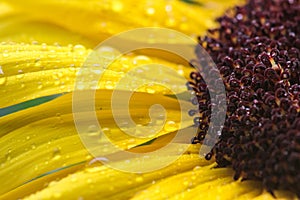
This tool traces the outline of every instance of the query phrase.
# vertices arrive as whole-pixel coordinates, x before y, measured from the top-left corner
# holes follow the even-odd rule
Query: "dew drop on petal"
[[[6,51],[2,53],[2,56],[5,58],[9,57],[9,55]]]
[[[146,92],[152,94],[154,94],[156,92],[154,88],[151,86],[147,86],[146,88]]]
[[[143,182],[144,178],[141,176],[137,176],[139,177],[136,177],[135,181],[139,183]]]
[[[78,45],[80,44],[76,45],[73,47],[73,52],[75,53],[79,53],[77,54],[83,55],[85,53],[86,49],[83,45]]]
[[[32,150],[36,149],[36,145],[33,143],[32,145],[31,143],[31,148]]]
[[[53,160],[57,160],[61,158],[61,152],[59,148],[57,146],[55,149],[54,147],[52,154],[52,158]]]
[[[147,8],[146,12],[148,15],[152,15],[155,14],[155,9],[153,7],[148,7],[150,8]]]
[[[0,75],[4,75],[4,73],[1,65],[0,67]]]
[[[133,62],[134,65],[143,65],[151,63],[152,60],[148,57],[146,56],[141,55],[134,57],[132,62]]]
[[[42,89],[43,87],[43,86],[42,82],[38,82],[37,85],[37,89]]]
[[[1,77],[0,75],[0,86],[6,84],[7,78],[5,77]]]
[[[102,129],[102,133],[106,135],[105,136],[109,137],[111,134],[111,129],[109,128],[105,127],[103,128]]]
[[[90,125],[89,127],[88,125],[88,130],[87,131],[89,136],[98,136],[99,134],[99,130],[97,126],[95,125]]]
[[[6,161],[10,161],[11,159],[11,154],[12,150],[10,148],[5,155],[5,157]]]
[[[166,12],[171,12],[172,10],[172,5],[166,5],[165,8]]]
[[[108,89],[113,89],[114,87],[114,83],[111,81],[106,81],[105,84],[105,88]]]
[[[72,174],[70,179],[72,183],[73,182],[76,182],[78,180],[76,175],[74,174]]]
[[[18,74],[15,76],[19,79],[20,79],[24,77],[24,73],[23,70],[18,70]]]
[[[123,5],[121,1],[112,1],[112,9],[113,11],[118,12],[122,10],[123,9]]]
[[[171,121],[167,121],[164,127],[164,130],[169,132],[176,131],[178,129],[178,125],[174,121],[170,120]]]

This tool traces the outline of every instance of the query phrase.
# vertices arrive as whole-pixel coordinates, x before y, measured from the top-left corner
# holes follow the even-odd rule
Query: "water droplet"
[[[91,178],[88,178],[86,182],[89,184],[91,184],[93,182]]]
[[[177,73],[182,76],[184,75],[183,65],[182,67],[182,65],[178,65]]]
[[[30,140],[31,137],[30,136],[26,136],[26,140]]]
[[[151,59],[149,57],[141,55],[134,57],[133,60],[133,64],[136,65],[143,65],[151,63]]]
[[[38,57],[35,61],[35,67],[41,67],[41,63],[39,58]]]
[[[112,1],[112,10],[116,12],[118,12],[122,10],[123,9],[123,5],[122,2],[118,1]]]
[[[40,89],[44,88],[43,87],[43,86],[42,82],[38,82],[37,84],[37,88]]]
[[[11,159],[11,154],[12,150],[10,148],[5,155],[5,157],[6,161],[10,161]]]
[[[54,81],[54,85],[56,85],[56,86],[60,84],[60,83],[59,79],[58,79]]]
[[[137,178],[136,176],[136,180],[135,178],[136,182],[142,183],[140,182],[143,182],[144,178],[142,176],[138,176]]]
[[[48,47],[46,43],[43,43],[41,44],[42,50],[47,50],[48,48]]]
[[[189,185],[189,181],[184,181],[183,184],[184,186],[188,186]]]
[[[105,134],[106,137],[109,137],[111,134],[111,129],[106,127],[105,127],[101,129],[102,133]]]
[[[86,48],[82,45],[78,45],[80,44],[76,45],[73,47],[73,51],[74,53],[78,53],[78,54],[82,55],[86,52]]]
[[[95,125],[91,125],[89,126],[87,132],[88,130],[88,135],[91,136],[98,136],[99,134],[99,128]]]
[[[128,143],[132,144],[136,142],[137,141],[133,138],[132,138],[128,140]]]
[[[152,15],[155,14],[155,9],[153,7],[149,7],[149,9],[148,7],[146,11],[148,15]]]
[[[73,182],[76,182],[78,180],[75,174],[72,174],[70,179],[72,183]]]
[[[106,81],[105,84],[105,88],[108,89],[113,89],[114,87],[114,83],[111,81]]]
[[[7,80],[7,78],[6,77],[2,77],[1,79],[0,77],[0,86],[5,84]]]
[[[167,25],[165,26],[172,27],[176,25],[176,22],[174,18],[171,18],[167,19],[165,23]]]
[[[192,180],[196,180],[197,179],[197,175],[196,177],[195,175],[191,177]]]
[[[19,79],[20,79],[24,77],[24,73],[23,70],[18,70],[18,75],[15,76]]]
[[[8,55],[7,51],[4,51],[2,54],[4,58],[5,58],[9,57],[9,53]]]
[[[55,50],[53,49],[51,49],[48,54],[47,53],[48,58],[56,58],[57,56],[57,54]]]
[[[4,73],[1,65],[0,67],[0,75],[4,75]]]
[[[172,5],[166,5],[165,8],[166,12],[171,12],[172,10]]]
[[[36,145],[33,143],[32,145],[31,143],[31,148],[32,150],[36,149]]]
[[[201,169],[203,167],[197,166],[193,168],[193,171],[196,171]]]
[[[146,92],[152,94],[154,94],[156,92],[154,88],[151,86],[147,86],[146,88]]]
[[[57,160],[61,158],[61,152],[59,148],[57,146],[55,149],[54,147],[52,154],[52,158],[53,160]]]
[[[178,124],[177,126],[176,122],[169,120],[171,121],[167,121],[164,127],[165,131],[172,132],[178,130]]]
[[[39,168],[38,165],[35,165],[34,170],[37,171],[38,171]]]

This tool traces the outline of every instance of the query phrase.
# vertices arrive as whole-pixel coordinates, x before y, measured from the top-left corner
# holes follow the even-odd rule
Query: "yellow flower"
[[[72,105],[76,78],[82,66],[93,52],[96,45],[113,35],[134,28],[153,26],[171,28],[184,33],[194,38],[199,34],[204,34],[207,29],[215,26],[214,19],[230,6],[238,4],[237,0],[224,1],[216,0],[211,2],[199,1],[160,0],[156,1],[135,1],[131,0],[121,1],[92,0],[86,1],[77,0],[67,1],[54,0],[36,1],[5,0],[0,3],[0,42],[0,93],[1,97],[0,104],[0,199],[213,199],[273,199],[274,197],[264,190],[259,182],[251,181],[234,181],[232,168],[215,168],[216,163],[199,157],[200,144],[192,145],[179,141],[173,143],[169,149],[170,157],[150,158],[142,163],[150,168],[155,167],[157,162],[165,162],[169,159],[175,159],[173,163],[160,169],[143,173],[124,172],[101,163],[101,158],[94,158],[84,144],[75,126]],[[181,105],[188,107],[190,103],[183,98],[179,99],[174,98],[174,92],[164,86],[158,85],[148,85],[137,88],[130,100],[129,109],[131,117],[136,124],[143,126],[151,122],[147,112],[153,104],[161,104],[167,112],[167,118],[161,130],[153,136],[135,138],[122,132],[114,118],[111,102],[111,97],[121,79],[138,65],[145,64],[163,65],[187,79],[194,69],[189,67],[187,61],[170,54],[153,50],[140,50],[123,56],[115,61],[103,74],[100,81],[95,84],[95,107],[97,119],[102,126],[102,130],[113,143],[121,149],[138,154],[158,150],[170,142],[176,135],[177,131],[190,127],[194,123],[186,119],[181,120]],[[176,94],[185,94],[185,87],[176,76],[169,75],[168,86],[176,86]],[[293,194],[283,191],[275,191],[276,196],[280,198],[295,198]],[[106,50],[99,54],[108,57],[115,55],[113,51]],[[131,88],[121,87],[122,94],[131,95]],[[133,168],[140,163],[130,159],[128,166]],[[179,149],[186,149],[181,156],[173,155]],[[93,126],[88,131],[91,136],[96,133]],[[153,71],[147,75],[153,77],[158,75]],[[119,117],[127,113],[118,110]],[[137,77],[136,82],[143,81],[143,77]],[[118,154],[109,149],[107,154]],[[87,88],[89,81],[81,83]],[[176,42],[186,45],[184,40]],[[117,161],[122,163],[126,158]]]

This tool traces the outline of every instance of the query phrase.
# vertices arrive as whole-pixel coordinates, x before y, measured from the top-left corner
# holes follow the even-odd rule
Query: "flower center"
[[[296,193],[300,197],[300,175],[298,171],[300,164],[300,23],[300,5],[299,0],[250,0],[247,4],[241,7],[236,7],[234,16],[224,15],[218,19],[219,27],[209,31],[208,36],[199,39],[199,43],[210,54],[223,78],[227,97],[227,111],[225,124],[218,142],[206,157],[209,159],[214,156],[219,167],[231,166],[235,171],[235,179],[245,179],[260,180],[268,191],[272,193],[276,189],[287,189]],[[205,82],[199,73],[193,72],[191,76],[192,81],[188,83],[189,89],[196,92],[199,109],[200,117],[195,118],[195,125],[199,127],[199,133],[191,142],[200,143],[205,137],[211,113],[209,96]]]

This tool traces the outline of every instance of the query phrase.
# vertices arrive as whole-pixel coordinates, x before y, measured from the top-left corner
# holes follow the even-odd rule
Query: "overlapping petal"
[[[190,35],[200,34],[214,26],[214,18],[221,14],[228,6],[239,2],[235,0],[228,2],[216,0],[212,2],[202,1],[139,1],[102,1],[94,0],[83,2],[79,0],[67,1],[52,0],[40,1],[30,0],[26,1],[11,0],[0,3],[0,30],[0,40],[5,42],[0,45],[0,105],[1,111],[9,106],[51,95],[61,94],[63,95],[49,102],[0,117],[0,174],[1,180],[0,199],[136,199],[274,199],[271,195],[263,190],[259,183],[247,181],[233,181],[231,168],[220,168],[198,156],[199,146],[194,144],[173,164],[165,168],[152,172],[143,174],[122,172],[93,161],[92,157],[81,141],[75,127],[72,112],[72,93],[75,87],[76,75],[96,44],[113,35],[131,28],[153,26],[172,28]],[[165,95],[174,95],[172,91],[163,87],[139,88],[132,98],[130,113],[135,122],[143,125],[149,123],[148,108],[155,103],[163,105],[168,114],[168,120],[172,120],[175,125],[171,128],[164,128],[152,138],[132,138],[121,131],[113,119],[111,108],[111,94],[117,82],[130,70],[140,64],[160,64],[175,70],[182,76],[187,78],[192,69],[179,59],[155,52],[147,51],[123,56],[121,59],[115,61],[98,83],[95,97],[95,108],[98,120],[113,143],[122,149],[138,153],[152,151],[161,147],[170,141],[178,130],[191,126],[193,121],[179,121],[181,115],[178,101],[188,107],[189,102],[175,99]],[[179,84],[176,77],[169,77],[169,86],[178,85],[178,93],[185,91],[185,86]],[[296,198],[291,194],[283,192],[276,193],[277,196],[285,198]],[[147,160],[147,165],[153,165],[162,158]],[[174,143],[174,150],[188,144]],[[123,87],[122,92],[130,92],[130,88]],[[108,56],[113,56],[113,52],[103,52]],[[156,74],[148,74],[145,79]],[[145,143],[151,141],[151,145]]]

